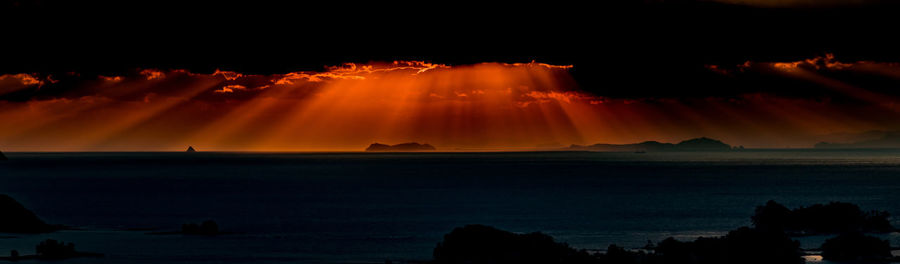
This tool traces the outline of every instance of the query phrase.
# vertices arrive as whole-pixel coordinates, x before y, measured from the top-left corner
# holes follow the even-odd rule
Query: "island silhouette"
[[[884,134],[877,138],[857,141],[848,143],[840,143],[820,142],[814,145],[814,148],[821,149],[862,149],[885,148],[900,148],[900,132],[894,131],[882,132]]]
[[[187,152],[196,152],[196,150],[191,146],[190,145],[186,151]]]
[[[727,151],[735,149],[743,149],[743,147],[733,147],[718,140],[705,137],[701,137],[682,141],[676,144],[670,143],[664,143],[656,141],[647,141],[639,143],[627,144],[608,144],[602,143],[591,145],[572,145],[564,150],[590,151],[611,152],[651,152],[674,151]]]
[[[18,233],[27,234],[48,233],[60,230],[62,226],[47,224],[31,211],[26,208],[11,197],[4,194],[0,194],[0,233]]]
[[[420,144],[416,142],[404,143],[394,145],[390,145],[382,144],[376,142],[368,146],[365,151],[370,152],[410,152],[433,151],[437,149],[429,144]]]

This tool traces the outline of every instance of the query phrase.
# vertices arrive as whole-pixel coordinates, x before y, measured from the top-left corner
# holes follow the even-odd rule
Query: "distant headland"
[[[377,143],[374,143],[368,146],[365,151],[370,152],[412,152],[429,151],[433,151],[437,149],[429,144],[420,144],[416,142],[411,142],[409,143],[405,143],[393,145],[389,145]]]
[[[651,152],[674,151],[726,151],[739,149],[743,149],[743,145],[734,147],[717,140],[705,137],[701,137],[682,141],[676,144],[670,143],[664,143],[656,141],[647,141],[639,143],[627,144],[598,144],[583,146],[585,145],[572,145],[564,150],[614,152]]]
[[[900,132],[894,131],[884,132],[882,133],[884,134],[877,138],[857,141],[849,143],[839,143],[821,142],[814,145],[814,148],[821,149],[866,149],[879,148],[883,149],[890,148],[900,148]]]
[[[8,160],[8,158],[4,155],[2,151],[0,151],[0,161]]]
[[[27,234],[46,233],[54,232],[63,228],[62,226],[52,225],[46,223],[39,218],[31,211],[26,208],[11,197],[4,194],[0,194],[0,212],[3,212],[3,217],[0,217],[0,233],[23,233]]]

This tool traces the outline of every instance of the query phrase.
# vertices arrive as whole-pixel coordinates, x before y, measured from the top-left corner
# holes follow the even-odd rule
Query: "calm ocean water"
[[[864,210],[879,209],[900,216],[900,151],[837,151],[781,150],[719,153],[439,153],[417,154],[307,153],[6,153],[10,160],[0,163],[0,192],[12,196],[49,223],[70,225],[81,229],[40,235],[0,235],[0,255],[15,249],[30,255],[39,240],[51,238],[75,243],[78,250],[105,253],[106,258],[66,260],[71,263],[381,263],[385,260],[427,260],[442,235],[461,225],[479,223],[517,232],[542,231],[577,248],[604,249],[611,243],[635,248],[671,236],[685,239],[723,234],[731,229],[749,224],[754,207],[772,198],[791,207],[834,201],[858,203]],[[126,231],[135,228],[175,231],[184,223],[215,219],[222,229],[236,234],[211,237],[148,234],[144,231]],[[806,238],[802,247],[816,248],[821,239]],[[900,236],[888,235],[894,245],[900,245]]]

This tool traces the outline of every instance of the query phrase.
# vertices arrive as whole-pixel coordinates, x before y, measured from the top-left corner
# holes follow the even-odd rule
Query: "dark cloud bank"
[[[264,75],[303,71],[322,71],[324,66],[352,62],[416,60],[455,65],[492,61],[509,62],[535,61],[575,67],[570,71],[583,89],[601,96],[626,98],[735,96],[750,93],[763,93],[812,98],[853,99],[806,80],[769,73],[765,66],[722,74],[708,67],[712,65],[728,70],[745,63],[792,62],[833,54],[843,63],[900,61],[891,19],[900,5],[884,1],[858,1],[851,5],[814,4],[773,6],[761,1],[608,1],[600,7],[589,3],[560,2],[536,4],[513,2],[480,3],[467,1],[440,3],[430,6],[407,3],[376,4],[280,3],[144,2],[118,3],[92,0],[86,3],[59,3],[47,1],[6,1],[3,22],[10,26],[0,74],[37,73],[62,78],[65,73],[76,72],[85,76],[124,76],[143,69],[178,70],[210,74],[217,69]],[[889,94],[894,78],[825,68],[815,72]]]

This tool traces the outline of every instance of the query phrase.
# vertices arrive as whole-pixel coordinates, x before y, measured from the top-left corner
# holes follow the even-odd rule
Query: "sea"
[[[9,160],[0,162],[0,193],[12,196],[46,222],[67,225],[71,229],[47,234],[0,234],[0,257],[15,249],[22,254],[34,254],[34,245],[48,238],[74,243],[78,251],[104,253],[104,258],[68,259],[64,263],[360,263],[411,262],[431,259],[434,246],[454,228],[477,223],[519,233],[541,232],[581,250],[603,251],[610,243],[634,249],[670,237],[683,240],[722,235],[740,226],[748,226],[755,207],[772,199],[791,208],[833,201],[856,203],[864,210],[882,210],[900,216],[900,150],[785,150],[716,152],[616,153],[580,152],[404,153],[288,153],[202,152],[194,153],[151,152],[129,153],[5,153]],[[184,223],[197,223],[214,219],[225,234],[217,236],[163,235],[153,233],[179,230]],[[816,249],[827,237],[800,237],[802,248]],[[900,234],[879,235],[900,246]],[[900,227],[900,217],[893,217],[892,224]]]

